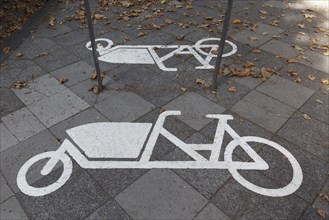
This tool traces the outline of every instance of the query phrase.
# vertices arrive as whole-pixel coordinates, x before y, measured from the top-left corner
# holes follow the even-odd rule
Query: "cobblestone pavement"
[[[1,119],[0,178],[1,186],[0,207],[1,219],[308,219],[329,219],[328,197],[329,189],[329,65],[328,52],[329,28],[328,1],[287,1],[235,0],[228,39],[239,47],[237,53],[223,59],[225,67],[219,77],[219,87],[216,93],[211,92],[210,87],[213,71],[194,68],[200,63],[190,54],[174,56],[164,62],[166,67],[179,69],[175,72],[162,71],[156,64],[116,64],[100,61],[101,68],[105,73],[104,79],[105,91],[95,95],[97,82],[89,77],[94,70],[92,54],[85,46],[89,39],[88,31],[77,17],[82,14],[79,0],[56,4],[22,43],[16,48],[11,48],[9,56],[1,65],[0,81],[1,97]],[[298,190],[286,196],[272,197],[253,192],[239,183],[227,169],[83,169],[73,159],[73,173],[67,182],[59,189],[45,196],[34,197],[21,193],[16,180],[18,172],[27,160],[41,152],[57,150],[63,141],[69,137],[65,131],[76,126],[94,122],[145,122],[154,124],[163,110],[182,110],[182,116],[173,116],[166,119],[164,127],[186,143],[211,144],[214,138],[217,121],[204,118],[205,114],[229,114],[235,118],[228,123],[240,136],[255,136],[268,139],[282,146],[291,153],[301,166],[303,179]],[[202,38],[219,36],[227,1],[197,0],[188,3],[168,0],[148,5],[143,11],[134,10],[139,7],[122,1],[123,6],[107,5],[108,9],[94,14],[96,37],[111,39],[115,45],[193,45]],[[285,187],[291,180],[294,172],[287,156],[265,144],[250,142],[251,147],[270,165],[268,170],[237,170],[243,178],[258,186],[270,189]],[[151,161],[187,161],[192,159],[173,143],[160,135],[151,156]],[[43,159],[28,171],[27,180],[33,187],[44,187],[56,182],[64,170],[59,162],[49,175],[41,176],[40,171],[45,163]],[[238,146],[233,152],[233,161],[248,161],[253,160]],[[222,155],[231,138],[226,133],[223,142]],[[57,18],[54,26],[49,26],[50,16]],[[171,52],[160,49],[156,52],[161,56]],[[209,158],[209,151],[199,151],[205,158]]]

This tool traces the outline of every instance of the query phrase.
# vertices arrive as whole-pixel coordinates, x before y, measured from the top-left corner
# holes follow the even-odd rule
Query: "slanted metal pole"
[[[85,10],[86,8],[86,14],[88,26],[92,49],[93,55],[96,71],[98,82],[98,86],[100,91],[104,90],[103,89],[102,79],[100,70],[99,63],[96,52],[97,50],[95,39],[94,31],[93,26],[92,19],[89,2],[88,0],[84,0]]]
[[[218,52],[215,69],[214,76],[213,74],[212,90],[215,91],[217,90],[218,84],[217,80],[218,80],[219,69],[221,64],[222,57],[224,50],[225,42],[228,30],[232,8],[233,4],[233,0],[228,0],[228,2],[225,17],[224,19],[223,30],[221,37],[220,46],[219,44]]]

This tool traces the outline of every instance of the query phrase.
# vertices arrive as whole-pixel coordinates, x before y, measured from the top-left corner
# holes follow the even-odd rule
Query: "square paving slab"
[[[207,204],[207,200],[170,170],[151,170],[121,193],[114,199],[125,209],[132,218],[137,219],[190,219],[197,215],[198,212]]]
[[[13,146],[19,143],[18,139],[7,129],[3,123],[0,123],[0,135],[1,139],[0,144],[0,152],[4,151],[12,146]]]
[[[29,219],[19,203],[16,197],[12,197],[0,206],[0,219],[7,220],[27,220]]]
[[[172,101],[163,107],[167,110],[179,110],[183,114],[179,118],[188,125],[197,130],[200,130],[212,120],[205,117],[206,114],[219,114],[224,112],[226,109],[202,96],[195,93],[186,93]]]

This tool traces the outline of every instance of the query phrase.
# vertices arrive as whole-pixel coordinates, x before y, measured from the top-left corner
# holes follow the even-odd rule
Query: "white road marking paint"
[[[231,173],[234,179],[253,192],[266,196],[277,197],[287,196],[295,192],[301,186],[303,179],[303,175],[302,170],[298,162],[291,153],[281,146],[274,142],[263,138],[250,136],[240,137],[226,121],[234,119],[231,115],[210,114],[205,116],[209,118],[218,119],[214,140],[212,144],[187,144],[171,133],[163,127],[166,117],[174,115],[180,115],[181,111],[165,111],[159,115],[159,117],[152,130],[150,123],[129,123],[109,122],[93,123],[80,126],[70,129],[67,132],[72,139],[84,153],[84,154],[68,140],[64,141],[57,151],[45,152],[35,156],[28,160],[21,168],[18,173],[17,180],[18,186],[23,193],[32,196],[43,196],[52,193],[61,187],[69,178],[72,172],[72,162],[68,154],[83,168],[90,169],[148,169],[157,168],[180,169],[228,169]],[[269,166],[252,148],[247,142],[253,142],[265,144],[277,150],[285,156],[291,164],[293,171],[293,176],[291,181],[287,186],[276,189],[271,189],[258,186],[250,182],[238,173],[239,170],[269,170]],[[28,184],[26,177],[28,170],[36,163],[46,158],[51,158],[42,169],[41,174],[48,175],[60,160],[64,165],[63,173],[59,179],[51,185],[40,188],[34,187]],[[155,144],[158,139],[159,135],[162,135],[190,156],[195,161],[150,161]],[[254,161],[250,162],[233,161],[232,157],[234,149],[239,145],[250,157]],[[224,154],[224,161],[219,161],[223,138],[226,131],[233,139],[226,148]],[[212,152],[209,160],[205,158],[197,152],[199,150],[208,150]],[[140,160],[134,161],[129,160],[117,161],[121,158],[137,158],[141,154]],[[118,160],[91,160],[89,159],[113,158]],[[142,150],[145,140],[146,144],[144,151]],[[148,140],[147,137],[150,132]]]
[[[131,64],[157,64],[160,69],[164,71],[177,71],[177,68],[169,68],[165,67],[164,62],[169,59],[176,55],[183,54],[191,54],[200,62],[201,66],[197,66],[196,69],[214,69],[214,65],[210,65],[210,61],[215,57],[218,57],[212,51],[218,51],[218,44],[204,44],[205,42],[210,41],[220,41],[220,38],[207,38],[199,40],[194,46],[186,45],[120,45],[113,47],[113,43],[111,40],[104,38],[100,38],[96,39],[97,45],[97,50],[100,56],[99,60],[106,62],[112,63]],[[232,55],[237,52],[237,46],[229,40],[224,41],[232,48],[230,52],[223,54],[223,57],[227,57]],[[156,51],[160,49],[174,49],[166,55],[161,57],[159,57]],[[87,49],[92,50],[90,41],[86,45]],[[103,43],[107,44],[105,47],[101,44]],[[205,58],[201,57],[204,56]]]

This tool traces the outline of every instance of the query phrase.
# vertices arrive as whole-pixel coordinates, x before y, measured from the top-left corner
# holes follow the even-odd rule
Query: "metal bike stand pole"
[[[94,30],[93,28],[92,17],[90,9],[89,1],[88,0],[84,0],[85,7],[88,26],[92,49],[93,55],[96,71],[98,82],[98,86],[100,91],[104,90],[103,89],[102,78],[101,76],[99,63],[96,52],[97,50],[95,39]]]
[[[218,81],[217,83],[218,78],[219,70],[224,50],[225,42],[228,30],[232,8],[233,4],[233,0],[228,0],[228,3],[224,20],[223,28],[223,32],[222,32],[220,44],[218,49],[218,53],[216,62],[215,71],[213,76],[212,89],[214,91],[216,91],[218,86]]]

